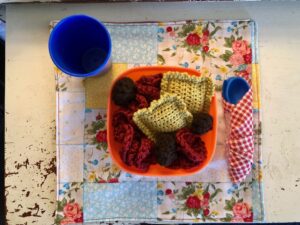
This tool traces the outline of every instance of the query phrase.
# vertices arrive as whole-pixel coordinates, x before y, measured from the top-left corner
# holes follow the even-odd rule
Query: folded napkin
[[[232,182],[237,183],[243,181],[246,177],[251,171],[253,160],[254,147],[253,128],[253,121],[252,104],[253,98],[252,93],[252,89],[250,88],[237,104],[232,104],[227,101],[223,98],[223,106],[224,110],[226,127],[228,128],[227,133],[226,147],[227,147],[229,167],[229,172]]]

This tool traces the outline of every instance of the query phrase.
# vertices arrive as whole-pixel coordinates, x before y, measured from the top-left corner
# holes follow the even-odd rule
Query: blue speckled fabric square
[[[116,25],[108,24],[107,27],[110,33],[112,41],[112,59],[114,63],[123,63],[134,64],[138,63],[143,64],[156,64],[157,60],[157,30],[158,28],[156,24],[148,25],[133,25],[135,24],[127,25]]]
[[[126,182],[122,183],[110,184],[88,183],[84,185],[84,222],[90,222],[98,220],[104,221],[117,220],[119,219],[128,220],[134,219],[142,221],[146,219],[148,221],[152,219],[156,221],[157,215],[157,186],[156,182]]]

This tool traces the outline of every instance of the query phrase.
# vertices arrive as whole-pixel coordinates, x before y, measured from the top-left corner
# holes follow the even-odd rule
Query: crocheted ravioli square
[[[211,78],[205,77],[200,77],[192,76],[187,73],[173,72],[168,72],[163,74],[163,77],[161,83],[161,94],[169,93],[178,95],[183,99],[187,106],[188,111],[189,111],[193,114],[199,112],[208,112],[210,107],[210,103],[214,92],[214,87]]]
[[[186,105],[182,99],[176,95],[170,94],[161,95],[160,99],[152,101],[149,108],[141,109],[134,113],[133,118],[136,125],[142,130],[144,134],[152,140],[155,141],[156,133],[167,132],[173,132],[177,130],[187,126],[191,124],[193,117],[191,113],[187,109]]]

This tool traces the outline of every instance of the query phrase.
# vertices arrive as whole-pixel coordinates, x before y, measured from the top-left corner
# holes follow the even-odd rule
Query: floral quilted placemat
[[[162,23],[139,23],[125,24],[105,23],[111,35],[113,46],[113,63],[111,71],[103,76],[85,79],[70,77],[55,68],[57,103],[57,203],[56,224],[96,224],[100,222],[165,223],[194,222],[259,222],[264,220],[262,185],[260,96],[260,87],[257,54],[257,35],[255,22],[250,20],[226,21],[212,21],[197,20],[189,21]],[[114,77],[129,68],[144,65],[168,65],[192,68],[200,71],[201,75],[213,78],[217,92],[218,106],[218,135],[216,153],[212,161],[207,168],[195,175],[186,177],[150,178],[128,174],[120,170],[112,161],[108,152],[106,138],[106,110],[107,98],[110,84]],[[232,76],[240,76],[250,80],[254,94],[253,106],[255,142],[255,155],[251,173],[244,182],[237,184],[232,184],[229,177],[228,172],[225,148],[225,125],[220,92],[224,80]],[[57,21],[53,21],[50,26],[54,27]]]

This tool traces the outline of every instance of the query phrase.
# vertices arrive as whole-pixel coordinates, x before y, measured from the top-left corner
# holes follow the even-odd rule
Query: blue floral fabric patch
[[[91,222],[97,220],[103,220],[126,219],[145,220],[149,221],[150,219],[156,220],[157,216],[157,186],[156,182],[126,182],[122,183],[110,184],[106,183],[102,184],[90,183],[85,184],[84,189],[84,222]]]

